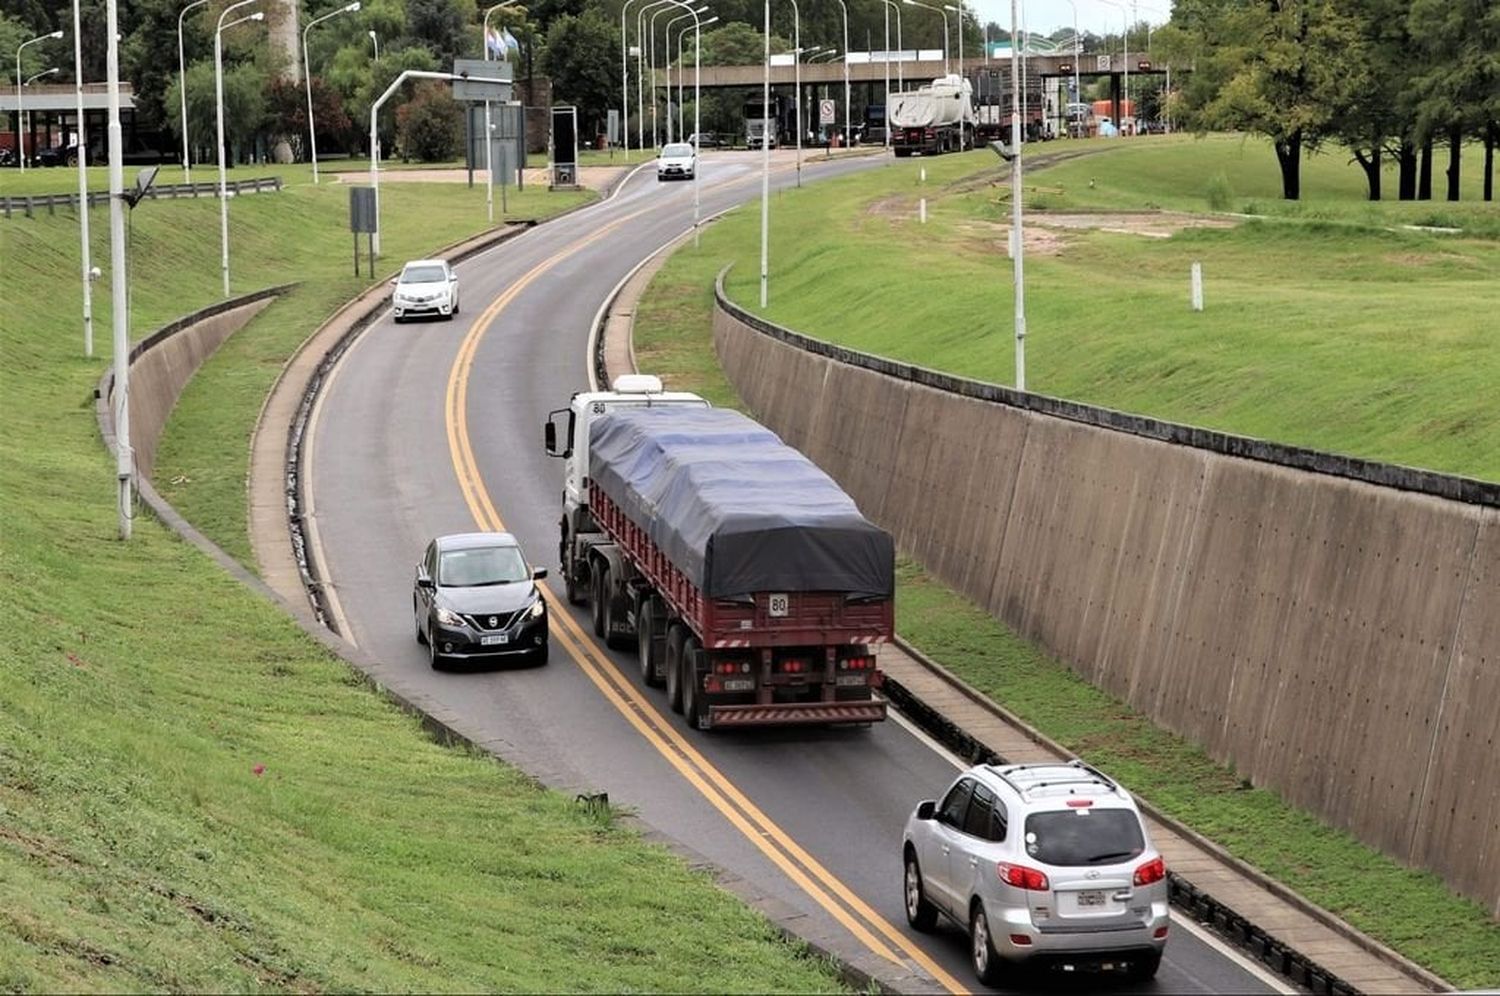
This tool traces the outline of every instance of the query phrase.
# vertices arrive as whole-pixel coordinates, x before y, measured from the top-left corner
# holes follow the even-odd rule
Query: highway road
[[[639,260],[686,230],[692,219],[692,184],[659,185],[648,167],[601,204],[544,225],[460,265],[463,312],[455,321],[394,325],[388,312],[348,350],[318,403],[310,434],[308,491],[317,547],[347,633],[365,651],[395,665],[451,711],[465,735],[492,744],[541,776],[602,791],[655,827],[797,910],[844,951],[865,952],[928,975],[949,991],[973,989],[965,937],[954,928],[923,936],[908,929],[902,910],[899,841],[904,819],[918,800],[937,796],[956,773],[956,761],[896,719],[867,729],[690,732],[658,691],[642,687],[634,658],[606,650],[593,639],[583,612],[554,611],[552,662],[547,667],[434,673],[413,637],[411,585],[414,566],[428,538],[444,533],[503,527],[517,535],[534,562],[552,570],[553,610],[564,606],[556,576],[562,466],[542,453],[540,427],[547,413],[587,386],[586,348],[593,319],[608,293]],[[1268,992],[1293,991],[1179,919],[1151,992]],[[758,154],[708,155],[702,181],[704,215],[759,196]],[[807,163],[803,182],[880,165],[879,158]],[[785,169],[772,177],[779,188],[793,179]]]

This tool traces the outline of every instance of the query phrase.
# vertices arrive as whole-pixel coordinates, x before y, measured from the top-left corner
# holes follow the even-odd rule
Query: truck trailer
[[[643,683],[665,689],[669,705],[697,729],[759,725],[869,723],[886,718],[875,654],[893,634],[894,548],[891,536],[868,521],[834,481],[764,426],[732,410],[711,408],[696,395],[662,393],[658,380],[636,376],[619,379],[611,392],[583,392],[550,416],[544,434],[548,454],[564,458],[567,466],[560,545],[563,575],[570,600],[590,606],[592,627],[611,649],[636,651]]]
[[[969,80],[957,75],[949,75],[913,90],[890,93],[887,97],[888,121],[891,132],[891,143],[896,156],[905,157],[914,154],[933,155],[973,148],[977,121],[973,98],[973,88]]]

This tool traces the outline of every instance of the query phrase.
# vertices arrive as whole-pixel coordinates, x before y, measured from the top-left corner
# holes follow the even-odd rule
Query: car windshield
[[[514,546],[495,546],[453,550],[444,552],[440,556],[437,584],[447,587],[472,587],[510,583],[528,579],[530,575],[519,548]]]
[[[1027,817],[1024,837],[1027,854],[1036,860],[1054,866],[1080,866],[1114,864],[1139,856],[1144,851],[1144,839],[1138,816],[1129,809],[1101,809],[1071,808],[1066,810],[1035,813]]]
[[[693,151],[691,146],[685,143],[675,143],[663,147],[662,154],[663,158],[691,156]]]
[[[400,283],[427,283],[440,282],[446,279],[445,273],[440,266],[428,265],[424,266],[408,266],[403,272],[400,278]]]

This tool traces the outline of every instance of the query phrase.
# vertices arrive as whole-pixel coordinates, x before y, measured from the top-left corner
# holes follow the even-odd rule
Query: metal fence
[[[76,193],[0,197],[0,211],[7,220],[19,212],[29,219],[44,210],[49,215],[56,214],[58,208],[77,209],[80,196]],[[154,185],[145,196],[151,199],[165,199],[217,197],[219,190],[218,182]],[[241,194],[279,191],[283,186],[281,177],[263,177],[254,179],[227,181],[226,190],[231,197]],[[108,191],[97,191],[88,193],[89,207],[108,204],[110,195]]]

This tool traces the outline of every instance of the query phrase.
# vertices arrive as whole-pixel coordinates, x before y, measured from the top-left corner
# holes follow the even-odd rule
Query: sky
[[[1066,0],[1029,0],[1023,4],[1026,30],[1048,35],[1057,28],[1072,28],[1074,21],[1073,9]],[[1075,0],[1079,30],[1102,34],[1109,30],[1117,34],[1122,30],[1124,16],[1120,7],[1096,0]],[[1004,27],[1010,23],[1010,0],[964,0],[980,22],[993,21]],[[1151,0],[1133,6],[1129,20],[1133,24],[1143,20],[1158,25],[1167,22],[1172,0]]]

